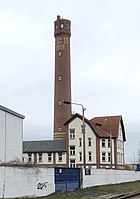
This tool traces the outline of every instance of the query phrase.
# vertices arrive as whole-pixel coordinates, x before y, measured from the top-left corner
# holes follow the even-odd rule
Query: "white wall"
[[[6,140],[5,127],[5,112],[0,110],[0,163],[4,162],[6,158],[5,156],[6,156],[5,152],[6,148],[5,144]]]
[[[59,156],[57,152],[56,153],[52,153],[52,160],[50,161],[48,161],[48,156],[47,151],[46,153],[42,153],[42,160],[43,161],[39,162],[39,155],[37,152],[37,164],[50,164],[48,165],[52,164],[59,164],[57,165],[62,164],[66,164],[66,152],[62,152],[62,161],[59,161]],[[30,153],[32,154],[32,161],[30,162],[28,160],[28,153],[23,153],[24,163],[30,163],[34,163],[34,159],[35,157],[34,153]],[[56,162],[54,163],[53,161],[55,155],[55,160]]]
[[[75,156],[69,156],[70,159],[75,159],[76,162],[74,163],[79,164],[83,164],[83,139],[83,135],[81,131],[81,126],[83,125],[83,121],[77,117],[69,124],[69,129],[75,129],[75,139],[70,139],[70,136],[69,139],[69,147],[71,146],[75,146]],[[96,137],[89,125],[86,122],[85,127],[85,140],[86,156],[86,163],[90,165],[95,164],[96,164]],[[89,161],[88,152],[91,152],[92,154],[92,159],[93,160]],[[79,158],[79,152],[82,152],[82,160],[80,163]],[[88,138],[91,138],[91,146],[88,146]],[[79,143],[79,138],[81,138],[82,140],[82,145],[80,148]]]
[[[84,170],[83,168],[83,188],[95,186],[99,185],[112,184],[127,182],[135,181],[140,180],[140,172],[123,170],[119,170],[103,169],[91,169],[91,175],[85,175]]]
[[[0,162],[8,162],[17,160],[22,161],[22,146],[23,128],[23,119],[7,112],[3,110],[0,110]]]
[[[45,196],[50,194],[54,192],[55,191],[54,176],[54,169],[52,168],[35,168],[16,166],[18,167],[12,166],[5,166],[7,167],[1,166],[0,169],[0,198],[11,198],[29,196]]]

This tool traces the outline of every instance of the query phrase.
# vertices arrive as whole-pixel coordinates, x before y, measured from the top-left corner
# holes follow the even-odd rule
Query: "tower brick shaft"
[[[55,76],[54,105],[54,139],[65,139],[66,136],[65,131],[64,122],[65,124],[66,120],[70,118],[71,114],[71,104],[63,104],[63,100],[70,101],[71,103],[71,77],[70,56],[70,45],[71,27],[71,23],[69,20],[65,19],[60,19],[60,16],[57,16],[57,20],[54,22],[54,26],[55,46]]]

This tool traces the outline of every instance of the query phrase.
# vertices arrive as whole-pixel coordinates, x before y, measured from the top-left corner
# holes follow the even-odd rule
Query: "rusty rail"
[[[140,191],[134,191],[136,192],[132,192],[119,194],[111,195],[113,194],[109,195],[111,194],[105,196],[106,199],[129,199],[134,197],[140,195]]]

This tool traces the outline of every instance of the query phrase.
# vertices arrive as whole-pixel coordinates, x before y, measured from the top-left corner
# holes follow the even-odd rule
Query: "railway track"
[[[132,199],[136,197],[137,195],[137,198],[140,198],[140,191],[137,191],[133,192],[119,194],[110,194],[103,196],[98,197],[101,199]]]

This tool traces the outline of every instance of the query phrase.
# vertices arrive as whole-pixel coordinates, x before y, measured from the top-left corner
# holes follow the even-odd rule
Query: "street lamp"
[[[112,135],[111,130],[109,136],[110,134],[110,157],[111,169],[112,167],[113,160],[112,155]]]
[[[82,120],[83,126],[82,126],[83,140],[83,160],[84,168],[86,168],[86,158],[85,143],[85,121],[84,112],[86,109],[82,104],[78,103],[71,102],[63,100],[63,103],[66,104],[71,104],[78,105],[82,107]]]

